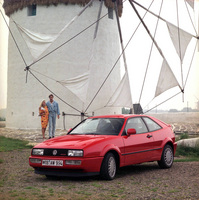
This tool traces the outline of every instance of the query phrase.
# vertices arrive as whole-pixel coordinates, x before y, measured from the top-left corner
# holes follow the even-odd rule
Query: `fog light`
[[[81,165],[81,161],[79,160],[66,160],[65,163],[67,165]]]
[[[30,158],[30,162],[33,163],[41,163],[41,159],[38,159]]]

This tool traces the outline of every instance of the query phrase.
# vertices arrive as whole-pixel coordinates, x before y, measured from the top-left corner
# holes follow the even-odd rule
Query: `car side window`
[[[139,134],[148,132],[147,128],[145,124],[141,118],[139,117],[136,117],[128,119],[127,123],[126,124],[125,131],[126,133],[128,129],[131,128],[135,129],[136,130],[136,134]]]
[[[147,125],[148,128],[150,132],[158,130],[162,128],[161,126],[151,119],[147,117],[143,117],[144,120]]]

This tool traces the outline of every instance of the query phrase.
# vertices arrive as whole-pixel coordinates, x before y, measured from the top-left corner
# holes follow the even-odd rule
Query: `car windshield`
[[[69,134],[76,134],[93,135],[118,135],[121,129],[124,122],[124,119],[120,118],[94,118],[90,119],[87,119],[85,120],[72,130]]]

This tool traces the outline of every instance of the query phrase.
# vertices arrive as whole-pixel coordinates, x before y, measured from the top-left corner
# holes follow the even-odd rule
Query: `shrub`
[[[180,135],[180,140],[184,139],[188,139],[189,137],[188,133],[186,132]]]
[[[6,119],[4,117],[0,117],[0,121],[6,121]]]
[[[195,147],[180,146],[182,145],[178,146],[177,147],[175,156],[179,156],[194,157],[199,157],[199,145],[198,145]]]
[[[30,149],[34,146],[31,145],[28,145],[29,142],[28,141],[18,140],[20,139],[7,138],[3,136],[0,136],[0,152],[10,151],[20,149]]]

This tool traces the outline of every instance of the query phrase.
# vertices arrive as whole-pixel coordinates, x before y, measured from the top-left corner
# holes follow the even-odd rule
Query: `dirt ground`
[[[121,168],[118,172],[116,178],[112,181],[104,181],[98,177],[76,178],[68,178],[48,179],[44,176],[34,174],[33,170],[28,163],[28,158],[30,154],[30,150],[15,151],[9,152],[0,152],[0,199],[3,200],[13,199],[20,200],[30,200],[34,199],[45,200],[57,199],[60,200],[93,199],[107,200],[108,199],[121,199],[125,200],[136,199],[142,200],[143,199],[163,199],[167,200],[172,199],[172,200],[179,199],[199,200],[199,162],[174,162],[172,168],[164,170],[159,168],[156,162],[148,163]]]
[[[68,178],[48,179],[44,176],[34,174],[34,170],[29,166],[28,159],[31,150],[16,150],[11,152],[0,152],[0,200],[47,200],[80,200],[89,199],[110,200],[115,199],[132,200],[136,199],[141,200],[149,199],[150,200],[154,199],[169,200],[182,199],[191,200],[199,200],[199,162],[174,162],[172,168],[164,170],[159,168],[156,162],[148,163],[121,168],[118,172],[116,178],[112,181],[105,181],[98,177],[76,178]],[[15,138],[28,140],[33,145],[43,141],[40,130],[20,130],[4,128],[0,128],[0,135]],[[67,131],[57,130],[55,135],[65,135]]]

